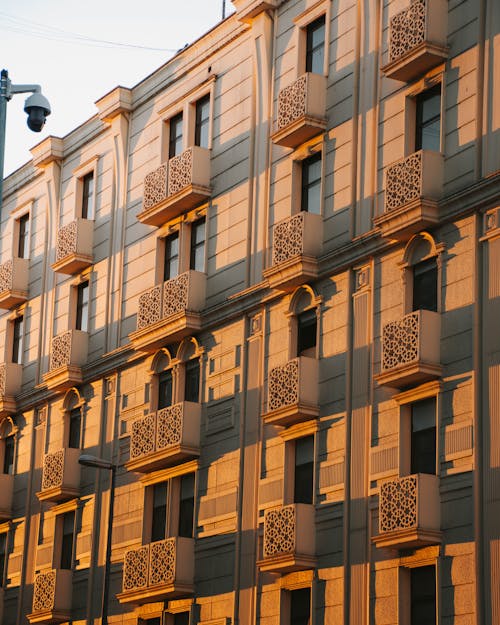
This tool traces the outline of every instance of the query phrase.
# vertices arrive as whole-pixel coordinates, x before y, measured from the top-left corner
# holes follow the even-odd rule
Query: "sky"
[[[40,84],[53,110],[41,133],[34,133],[27,128],[23,102],[30,94],[15,94],[7,106],[7,120],[4,177],[32,159],[29,149],[49,135],[62,137],[97,113],[94,102],[117,86],[132,87],[174,55],[177,50],[192,42],[219,22],[222,16],[222,0],[89,0],[0,0],[0,66],[9,71],[9,77],[13,84]],[[226,0],[226,16],[234,11],[230,0]]]

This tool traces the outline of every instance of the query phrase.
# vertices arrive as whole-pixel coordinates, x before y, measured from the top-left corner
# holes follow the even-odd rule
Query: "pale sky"
[[[132,87],[161,65],[187,43],[192,42],[221,20],[223,0],[88,0],[84,2],[72,0],[0,0],[0,67],[6,69],[13,84],[40,84],[44,95],[49,99],[52,111],[41,133],[34,133],[27,128],[23,102],[29,94],[16,94],[7,105],[7,125],[4,176],[8,175],[31,159],[29,149],[48,135],[63,136],[97,113],[94,102],[118,85]],[[226,0],[226,16],[234,11],[230,0]],[[125,44],[121,47],[108,45],[102,41]],[[143,47],[161,48],[162,51],[147,50]],[[88,39],[101,40],[92,44]]]

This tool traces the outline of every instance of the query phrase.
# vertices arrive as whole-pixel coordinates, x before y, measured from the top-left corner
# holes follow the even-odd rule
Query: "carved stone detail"
[[[173,195],[191,184],[192,184],[193,174],[193,150],[190,148],[180,154],[170,159],[168,166],[168,196]]]
[[[161,286],[156,286],[141,295],[139,301],[137,320],[137,329],[141,329],[157,322],[161,319]]]
[[[165,282],[163,286],[163,305],[162,316],[165,318],[177,313],[184,311],[187,307],[189,286],[189,272],[186,272],[176,277]]]
[[[299,398],[299,359],[297,358],[288,362],[284,365],[273,368],[269,373],[268,392],[268,411],[277,410],[285,406],[293,405],[297,403]]]
[[[147,210],[166,199],[167,195],[167,171],[168,169],[167,164],[162,164],[160,167],[147,175],[144,180],[143,197],[143,210]]]
[[[410,6],[406,9],[393,16],[390,22],[390,34],[389,57],[391,62],[400,58],[425,41],[426,4],[426,0],[412,0]]]
[[[158,411],[157,416],[157,423],[156,446],[157,450],[163,449],[180,443],[182,437],[183,415],[183,404],[179,403]]]
[[[0,396],[4,396],[5,395],[6,383],[6,375],[7,367],[6,363],[2,363],[1,365],[0,363]]]
[[[386,193],[385,208],[386,212],[396,209],[416,199],[420,199],[422,186],[422,152],[418,151],[389,167],[386,172]]]
[[[56,262],[60,261],[70,255],[76,253],[77,249],[78,223],[76,220],[58,230],[56,250]]]
[[[418,360],[419,356],[420,311],[415,311],[405,316],[401,319],[385,325],[383,329],[382,346],[382,370],[386,370]]]
[[[157,584],[166,584],[173,583],[175,577],[176,563],[176,538],[169,538],[156,542],[150,544],[150,552],[149,585],[153,586]]]
[[[13,286],[13,263],[12,259],[11,259],[0,265],[0,292],[12,290]]]
[[[411,475],[386,482],[381,485],[380,492],[380,507],[379,528],[380,532],[384,532],[412,528],[417,525],[417,475]]]
[[[60,367],[70,365],[71,361],[72,333],[70,330],[52,338],[50,357],[49,370],[52,371]]]
[[[296,519],[295,506],[292,504],[281,508],[268,510],[265,515],[263,554],[264,558],[268,558],[283,554],[289,554],[294,552],[296,543]]]
[[[40,573],[35,576],[33,600],[32,608],[34,613],[51,610],[54,608],[55,602],[56,580],[56,571],[54,570],[44,572]]]
[[[278,98],[278,111],[277,126],[278,130],[287,126],[306,114],[307,81],[307,74],[304,74],[293,83],[287,87],[280,91]]]
[[[148,584],[149,552],[149,544],[138,548],[129,550],[125,553],[123,573],[123,592],[146,588]]]
[[[42,485],[42,491],[55,487],[62,486],[64,473],[64,449],[58,450],[60,451],[45,455],[43,464]]]
[[[130,458],[133,459],[155,452],[155,429],[156,416],[154,412],[144,417],[133,421],[130,448]]]
[[[304,229],[304,217],[303,213],[299,213],[276,224],[273,230],[273,253],[272,264],[277,265],[303,253]]]

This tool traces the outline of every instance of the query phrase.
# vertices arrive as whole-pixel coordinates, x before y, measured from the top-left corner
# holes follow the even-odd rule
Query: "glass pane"
[[[14,440],[14,436],[10,436],[4,439],[4,454],[3,473],[5,474],[12,475],[14,470],[14,451],[15,447]]]
[[[162,540],[166,537],[167,501],[168,482],[157,484],[153,486],[153,506],[152,515],[151,538],[151,542]]]
[[[85,219],[93,219],[93,206],[94,184],[94,180],[93,173],[88,173],[83,179],[82,209],[81,217]]]
[[[179,234],[175,233],[165,239],[165,252],[164,275],[164,282],[178,276],[179,264]]]
[[[18,252],[18,258],[28,258],[29,254],[29,214],[27,214],[22,216],[19,220],[19,229]]]
[[[70,415],[69,424],[69,436],[68,447],[76,449],[80,448],[81,440],[81,410],[78,408],[71,411]]]
[[[181,477],[181,489],[179,509],[179,522],[178,535],[184,537],[193,537],[194,505],[194,474],[188,474]]]
[[[181,612],[183,613],[179,613],[175,614],[174,620],[174,624],[172,625],[189,625],[189,612]]]
[[[415,149],[418,150],[422,149],[440,152],[440,125],[441,103],[441,89],[439,84],[437,86],[422,93],[417,96],[416,107],[416,126]]]
[[[311,594],[310,587],[296,590],[290,592],[290,625],[310,625],[311,601]]]
[[[302,197],[301,210],[317,214],[320,214],[321,204],[321,155],[320,153],[302,161]]]
[[[181,153],[183,146],[183,138],[182,129],[183,121],[182,112],[171,119],[169,124],[170,128],[169,133],[169,159]]]
[[[306,72],[309,72],[319,74],[323,74],[324,68],[324,56],[325,34],[325,18],[323,15],[322,17],[308,25],[306,36]]]
[[[411,623],[421,625],[436,625],[436,574],[435,567],[431,565],[423,567],[415,568],[410,570],[411,600]]]
[[[314,436],[309,436],[300,438],[295,441],[295,460],[294,493],[294,503],[305,503],[309,504],[313,502],[314,456]]]
[[[298,318],[298,338],[297,355],[300,356],[305,352],[316,346],[317,332],[317,319],[315,309],[301,314]]]
[[[169,371],[162,372],[159,377],[158,392],[158,410],[172,405],[172,396],[173,382],[172,373],[169,369]]]
[[[23,341],[23,317],[21,316],[15,319],[13,323],[13,338],[12,363],[22,363]]]
[[[197,271],[203,272],[205,263],[205,219],[203,218],[193,223],[191,230],[191,240],[190,263],[190,269]]]
[[[199,400],[200,371],[199,360],[191,360],[186,363],[185,372],[185,401],[188,401],[197,403]]]
[[[77,304],[76,327],[77,330],[88,331],[89,305],[89,282],[84,282],[78,286],[77,293]]]
[[[411,425],[412,429],[411,440],[411,473],[417,473],[436,474],[436,401],[434,397],[412,404],[411,409]]]
[[[62,523],[61,557],[60,566],[61,569],[72,569],[73,540],[75,517],[74,511],[63,514]]]
[[[426,310],[437,311],[437,265],[435,259],[432,259],[416,264],[413,269],[413,310],[425,309]]]
[[[195,135],[195,145],[205,148],[208,148],[209,136],[209,124],[210,102],[210,96],[206,96],[196,103],[196,112]]]

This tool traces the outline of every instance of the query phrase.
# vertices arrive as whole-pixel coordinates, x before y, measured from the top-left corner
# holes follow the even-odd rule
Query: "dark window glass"
[[[429,398],[412,404],[411,407],[411,425],[412,429],[411,436],[411,474],[418,473],[436,474],[436,398]]]
[[[302,503],[311,504],[313,500],[313,489],[314,449],[314,436],[308,436],[295,440],[295,465],[294,488],[294,503]]]
[[[173,381],[171,369],[163,372],[159,375],[158,384],[158,409],[163,409],[172,405]]]
[[[14,455],[15,445],[14,436],[9,436],[4,439],[4,452],[3,473],[5,474],[12,475],[14,471]]]
[[[89,282],[85,281],[78,285],[77,290],[76,322],[76,329],[87,332],[88,331],[89,313]]]
[[[82,184],[82,209],[81,214],[82,218],[90,220],[94,218],[94,204],[93,200],[94,192],[94,176],[92,171],[83,177]]]
[[[62,529],[61,552],[60,569],[71,569],[72,567],[73,543],[74,535],[75,513],[76,512],[72,511],[64,514],[62,520]]]
[[[195,403],[199,401],[200,371],[200,366],[198,358],[187,362],[185,366],[185,401],[195,402]]]
[[[183,613],[179,613],[175,614],[174,619],[174,625],[189,625],[189,612],[181,612]]]
[[[436,260],[433,258],[417,264],[413,267],[413,310],[426,309],[426,310],[437,311],[437,267]]]
[[[209,136],[209,125],[210,103],[210,96],[207,95],[196,102],[195,138],[195,145],[205,148],[208,148]]]
[[[322,16],[307,26],[306,35],[306,72],[309,72],[319,74],[323,74],[324,70],[325,27],[325,16]]]
[[[162,625],[162,621],[161,617],[156,617],[154,618],[143,620],[140,621],[141,625]]]
[[[440,152],[440,126],[441,104],[441,89],[440,84],[418,95],[416,101],[416,125],[415,150],[425,149]]]
[[[436,625],[436,573],[434,565],[410,569],[411,589],[411,625]]]
[[[190,269],[201,272],[204,272],[205,260],[205,218],[201,218],[193,223],[191,229],[190,262]]]
[[[183,116],[181,112],[179,114],[170,119],[169,128],[169,159],[181,153],[183,146]]]
[[[81,442],[81,423],[82,417],[80,408],[76,408],[71,410],[69,416],[69,433],[68,444],[69,448],[73,448],[76,449],[80,448]]]
[[[0,536],[0,587],[3,587],[4,583],[5,575],[5,570],[7,550],[7,533],[2,533]]]
[[[13,322],[13,336],[12,359],[12,363],[22,363],[23,347],[24,320],[23,316],[18,316]]]
[[[317,319],[315,310],[309,310],[299,315],[297,319],[297,327],[298,331],[297,342],[297,355],[315,355],[308,351],[316,347],[317,331]]]
[[[290,625],[310,625],[311,601],[311,592],[310,588],[304,588],[290,591]]]
[[[321,202],[321,153],[318,153],[302,161],[302,187],[301,210],[317,214],[320,214]]]
[[[179,269],[179,233],[177,232],[172,234],[165,239],[165,250],[164,273],[164,281],[177,277]]]
[[[18,223],[19,230],[18,243],[18,258],[29,258],[29,214],[26,214],[19,218]]]
[[[166,533],[167,527],[166,523],[167,517],[167,502],[168,482],[157,484],[155,484],[153,488],[153,504],[152,515],[151,538],[151,542],[162,540],[166,538]]]
[[[194,474],[186,474],[181,477],[180,490],[179,516],[178,536],[191,538],[193,534],[194,508]]]

